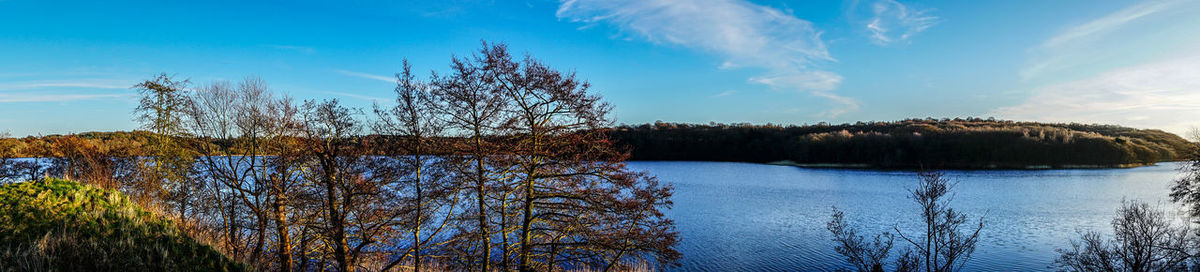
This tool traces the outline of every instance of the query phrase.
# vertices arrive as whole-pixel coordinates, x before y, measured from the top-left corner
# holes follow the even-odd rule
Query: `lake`
[[[834,251],[835,245],[825,227],[834,205],[844,211],[847,219],[865,236],[891,230],[897,225],[906,233],[916,234],[919,212],[917,205],[908,198],[908,189],[917,186],[915,171],[816,169],[747,163],[639,161],[629,163],[629,168],[648,172],[675,186],[674,207],[666,214],[676,222],[681,239],[678,249],[683,253],[682,265],[674,271],[830,271],[845,267],[844,259]],[[986,223],[979,245],[965,269],[969,271],[1047,271],[1057,256],[1055,249],[1069,247],[1069,241],[1079,236],[1078,231],[1092,229],[1110,235],[1112,218],[1123,200],[1142,200],[1180,215],[1178,206],[1171,203],[1167,195],[1173,180],[1181,175],[1177,172],[1178,163],[1161,163],[1154,166],[1124,169],[1051,170],[991,170],[947,171],[948,176],[958,182],[951,206],[968,214],[972,221],[983,215]],[[903,246],[903,241],[897,238],[897,247]]]

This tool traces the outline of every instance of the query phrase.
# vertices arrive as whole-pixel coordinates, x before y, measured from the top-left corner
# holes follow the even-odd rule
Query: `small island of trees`
[[[658,122],[653,124],[626,125],[615,128],[610,134],[616,142],[630,146],[633,160],[723,161],[764,163],[779,162],[804,166],[826,166],[896,168],[1090,168],[1135,166],[1186,159],[1195,145],[1183,138],[1161,130],[1139,129],[1109,125],[1065,124],[1006,121],[974,118],[960,119],[934,119],[929,118],[886,122],[864,122],[836,125],[824,124],[797,126],[735,124],[683,124]]]

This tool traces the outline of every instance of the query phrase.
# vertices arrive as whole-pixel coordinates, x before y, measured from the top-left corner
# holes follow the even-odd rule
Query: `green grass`
[[[0,186],[0,271],[247,271],[247,266],[233,261],[211,247],[198,242],[185,234],[170,221],[152,213],[133,203],[124,195],[118,192],[58,179],[44,179]]]

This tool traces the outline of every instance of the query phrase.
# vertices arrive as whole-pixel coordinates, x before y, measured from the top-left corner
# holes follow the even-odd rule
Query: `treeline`
[[[146,131],[6,139],[0,146],[0,159],[31,156],[35,159],[0,161],[10,179],[23,180],[59,176],[125,192],[140,204],[174,217],[192,236],[208,241],[235,260],[264,271],[383,271],[435,269],[474,271],[545,271],[567,269],[619,270],[641,265],[672,265],[678,260],[677,233],[661,211],[670,207],[673,189],[644,173],[627,170],[623,161],[629,156],[609,140],[603,128],[610,127],[609,106],[588,91],[589,84],[529,57],[514,59],[503,44],[487,44],[469,57],[452,59],[449,71],[418,80],[405,61],[397,77],[395,104],[365,110],[345,106],[335,99],[298,102],[273,92],[261,79],[249,78],[240,82],[217,81],[198,85],[163,74],[135,86],[142,95],[137,117]]]
[[[794,126],[735,124],[711,124],[707,125],[664,123],[619,126],[609,133],[616,143],[631,147],[633,160],[675,160],[765,162],[787,161],[804,165],[830,164],[890,168],[991,168],[1062,167],[1107,167],[1139,165],[1185,159],[1195,144],[1176,135],[1158,130],[1147,130],[1108,125],[1062,124],[1004,121],[989,119],[970,118],[966,119],[913,119],[891,122],[864,122],[836,125],[825,124]]]
[[[1131,166],[1184,159],[1196,145],[1176,135],[1159,130],[1130,128],[1112,125],[1020,122],[973,118],[957,119],[913,119],[891,122],[859,122],[854,124],[790,126],[737,124],[711,124],[707,125],[666,123],[621,126],[597,129],[608,134],[617,146],[631,150],[631,160],[667,160],[773,162],[787,161],[802,164],[833,164],[904,168],[922,167],[939,168],[1022,168],[1034,166],[1061,167],[1108,167]],[[16,138],[0,138],[0,153],[10,157],[55,158],[81,152],[104,152],[134,156],[149,155],[147,147],[156,135],[152,132],[140,130],[131,132],[88,132],[79,134]],[[176,137],[188,148],[196,150],[213,146],[231,154],[244,154],[228,141],[221,139]],[[430,152],[440,154],[454,153],[449,149],[470,138],[443,136],[429,139],[435,142]],[[354,137],[363,141],[386,142],[392,135],[368,134]],[[378,155],[395,155],[396,150],[378,149],[370,151]],[[502,137],[490,141],[504,141]]]

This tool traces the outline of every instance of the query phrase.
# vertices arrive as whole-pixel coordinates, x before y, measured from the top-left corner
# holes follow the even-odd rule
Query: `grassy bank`
[[[54,179],[8,184],[0,188],[0,271],[246,271],[246,267],[229,259],[214,249],[187,236],[170,221],[133,203],[124,194],[70,181]]]

